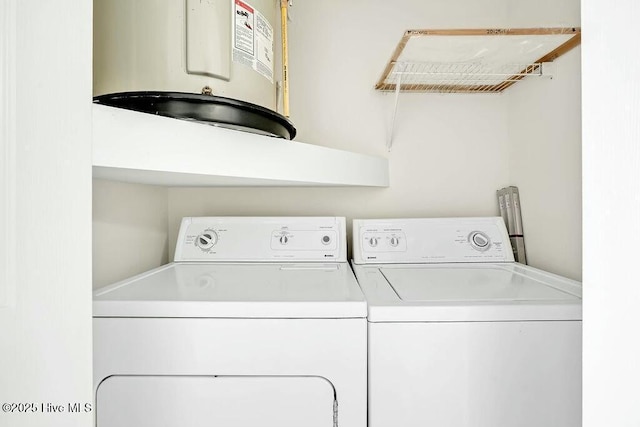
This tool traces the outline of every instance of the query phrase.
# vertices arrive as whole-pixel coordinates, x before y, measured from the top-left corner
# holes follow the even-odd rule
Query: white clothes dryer
[[[324,427],[366,427],[366,384],[367,378],[366,303],[346,259],[345,218],[251,218],[211,217],[207,218],[184,218],[180,229],[174,262],[135,277],[95,291],[93,304],[95,413],[97,427],[217,426]]]
[[[581,426],[581,283],[514,262],[508,234],[501,218],[448,218],[428,219],[353,220],[354,270],[368,303],[369,341],[369,427],[403,426],[476,427],[576,427]]]

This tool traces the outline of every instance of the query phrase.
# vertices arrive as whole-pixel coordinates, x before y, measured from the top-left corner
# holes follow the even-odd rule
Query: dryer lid
[[[149,272],[95,291],[93,306],[94,317],[161,317],[223,318],[366,318],[366,303],[350,268],[347,263],[316,264],[276,263],[263,264],[237,263],[233,264],[187,263],[172,263]]]
[[[516,321],[539,320],[581,320],[581,288],[580,283],[529,267],[514,263],[504,264],[479,264],[468,263],[431,265],[419,264],[399,265],[355,266],[355,270],[369,305],[369,320],[373,322],[416,321]]]

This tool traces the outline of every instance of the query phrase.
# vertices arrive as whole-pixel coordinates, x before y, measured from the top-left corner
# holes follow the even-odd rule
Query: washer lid
[[[369,305],[369,321],[380,321],[507,321],[530,320],[581,320],[581,288],[579,283],[516,263],[503,264],[492,264],[390,265],[371,267],[354,266]]]
[[[323,264],[215,264],[191,263],[173,263],[135,277],[98,290],[94,291],[93,317],[178,317],[201,318],[365,318],[367,313],[365,300],[347,263]]]
[[[381,268],[380,270],[401,300],[430,302],[437,301],[463,302],[470,301],[534,301],[557,300],[575,300],[577,297],[543,284],[531,278],[501,268],[461,267],[451,268]]]

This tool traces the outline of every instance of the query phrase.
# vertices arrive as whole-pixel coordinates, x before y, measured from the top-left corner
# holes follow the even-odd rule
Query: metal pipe
[[[288,14],[289,0],[280,0],[281,14],[281,28],[282,50],[282,69],[283,77],[282,88],[283,110],[283,114],[286,118],[290,116],[289,109],[289,92],[288,69]]]

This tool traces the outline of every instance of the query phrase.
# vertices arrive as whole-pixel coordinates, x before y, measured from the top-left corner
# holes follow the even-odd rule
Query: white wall
[[[495,189],[506,180],[507,171],[495,164],[506,164],[506,124],[504,120],[504,99],[496,96],[474,98],[473,97],[437,97],[437,105],[429,105],[429,99],[407,99],[404,105],[417,107],[402,112],[405,123],[401,125],[390,160],[391,187],[386,189],[348,188],[169,188],[169,242],[175,242],[180,221],[183,216],[213,215],[338,215],[350,218],[491,215],[495,214]],[[490,165],[485,176],[475,178],[476,164]],[[355,98],[351,102],[363,110],[367,108],[366,100]],[[336,127],[335,133],[339,139],[349,132],[348,128]],[[462,119],[473,124],[460,129],[457,122]],[[432,127],[428,131],[423,126]]]
[[[168,250],[167,229],[168,221],[167,188],[116,182],[94,179],[93,187],[93,287],[97,288],[126,278],[153,268],[168,262]]]
[[[9,266],[14,273],[10,283],[1,283],[12,288],[9,304],[0,308],[0,403],[50,403],[64,406],[65,413],[27,412],[0,412],[0,426],[58,427],[91,426],[92,412],[68,413],[67,403],[92,403],[91,356],[91,94],[91,1],[63,0],[52,2],[29,0],[3,0],[0,6],[0,47],[0,66],[3,70],[0,82],[0,123],[0,150],[12,145],[9,166],[13,197],[0,201],[0,206],[11,211],[14,241],[0,240],[0,245],[10,245]],[[14,27],[16,38],[9,44],[11,52],[6,56],[5,36],[11,31],[9,26]],[[6,94],[15,90],[15,104],[7,104]],[[9,123],[4,114],[8,105],[11,109]],[[7,125],[13,129],[7,139]],[[12,76],[5,80],[7,68]]]
[[[426,2],[421,0],[377,1],[358,0],[352,1],[327,0],[294,2],[289,32],[291,96],[291,118],[299,130],[299,140],[364,153],[386,155],[386,142],[389,134],[394,95],[378,92],[373,89],[401,38],[406,30],[418,28],[483,28],[506,24],[507,0],[457,1],[439,0]],[[494,114],[500,114],[501,97],[497,95],[461,95],[453,96],[403,94],[397,124],[398,135],[403,141],[395,142],[418,150],[425,149],[434,157],[434,148],[454,142],[484,141],[488,135],[480,130],[477,139],[468,136],[484,117],[470,123],[468,118],[483,109],[492,109]],[[389,158],[396,164],[402,164],[402,154],[395,150]],[[441,115],[434,117],[434,111],[442,109],[448,118],[443,123]],[[499,144],[505,140],[500,137],[501,126],[495,132]],[[460,127],[469,127],[469,133],[457,134]],[[470,98],[475,105],[466,105]]]
[[[638,267],[640,232],[640,83],[640,56],[637,51],[640,15],[640,4],[632,0],[622,0],[614,3],[602,0],[583,0],[583,88],[584,268],[584,427],[612,426],[629,427],[640,425],[640,412],[638,408],[638,386],[640,382],[640,351],[638,309],[640,305],[640,271]]]
[[[545,270],[580,280],[582,276],[582,257],[581,154],[581,49],[577,47],[555,61],[555,75],[552,80],[535,78],[525,79],[508,89],[509,184],[519,186],[523,213],[523,224],[527,254],[529,264]],[[510,0],[509,22],[520,27],[545,26],[580,27],[580,4],[576,1],[557,2],[548,0],[534,3],[522,0]]]
[[[509,128],[509,163],[510,183],[519,187],[523,212],[523,223],[528,261],[530,265],[579,280],[581,276],[582,261],[581,244],[582,240],[581,171],[581,142],[580,49],[576,48],[554,62],[556,74],[552,80],[540,79],[529,79],[514,86],[510,92],[508,116]]]

